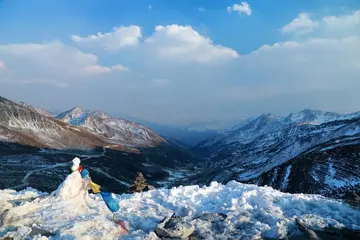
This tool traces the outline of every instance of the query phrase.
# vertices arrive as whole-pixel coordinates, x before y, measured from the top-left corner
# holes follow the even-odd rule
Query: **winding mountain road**
[[[59,167],[67,166],[72,164],[72,161],[64,163],[59,163],[49,167],[33,170],[27,173],[23,179],[22,180],[22,184],[9,188],[12,189],[17,190],[25,187],[29,185],[29,184],[28,180],[30,176],[37,172],[40,172],[46,170],[53,169]],[[86,157],[81,160],[82,161],[84,161],[95,158],[99,158],[105,156],[106,151],[106,147],[103,147],[103,152],[97,155],[80,155],[77,157]]]

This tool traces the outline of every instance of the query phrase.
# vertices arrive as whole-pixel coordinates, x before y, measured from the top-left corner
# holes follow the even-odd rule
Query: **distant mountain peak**
[[[75,107],[61,114],[56,117],[60,120],[75,126],[83,127],[89,130],[93,133],[101,137],[108,139],[115,144],[119,144],[136,147],[150,147],[159,145],[161,143],[166,141],[150,129],[140,124],[123,119],[112,117],[106,113],[101,111],[96,111],[84,110],[78,107]]]
[[[277,120],[282,118],[282,117],[274,115],[275,114],[270,113],[266,113],[261,115],[260,114],[259,118],[272,119],[276,119]]]
[[[68,111],[75,112],[83,112],[84,110],[80,107],[76,106],[71,109]]]
[[[320,110],[310,109],[311,108],[306,108],[301,111],[302,112],[322,112]]]
[[[75,126],[77,126],[82,125],[88,114],[88,111],[84,111],[83,109],[78,107],[75,107],[63,113],[59,114],[56,118],[68,123]]]
[[[65,115],[66,115],[71,118],[77,118],[82,116],[91,117],[91,116],[96,117],[102,118],[104,119],[111,118],[111,116],[106,113],[106,112],[94,110],[86,110],[80,107],[77,106],[63,113],[59,114],[57,118],[59,118],[60,119],[65,117]]]

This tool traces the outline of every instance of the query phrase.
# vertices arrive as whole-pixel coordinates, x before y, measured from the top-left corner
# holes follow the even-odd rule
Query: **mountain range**
[[[208,184],[214,181],[226,183],[232,180],[260,185],[267,185],[285,192],[322,194],[328,196],[345,197],[349,194],[356,192],[360,185],[360,112],[349,114],[341,114],[307,109],[284,117],[267,114],[240,121],[230,128],[209,130],[171,127],[173,135],[159,134],[154,129],[125,119],[112,117],[103,112],[86,110],[77,107],[54,116],[45,110],[39,109],[23,103],[16,103],[0,97],[0,160],[3,179],[0,185],[20,187],[27,185],[43,186],[42,179],[52,174],[56,176],[52,182],[46,184],[43,189],[52,189],[66,174],[67,163],[75,156],[84,156],[90,170],[100,183],[105,183],[114,191],[124,191],[130,185],[136,171],[140,171],[156,186],[164,186],[198,184]],[[206,132],[210,135],[202,141],[193,136],[192,144],[180,140],[185,132]],[[7,178],[9,169],[15,177]],[[46,171],[42,171],[39,166],[45,167]]]
[[[178,178],[191,171],[191,163],[195,161],[196,157],[182,147],[176,144],[169,143],[152,130],[142,125],[122,119],[114,118],[102,112],[86,111],[79,108],[74,108],[55,117],[45,111],[23,103],[17,103],[0,97],[0,187],[13,188],[17,189],[30,186],[46,191],[50,191],[59,184],[68,173],[72,158],[76,156],[80,157],[89,169],[93,178],[114,192],[123,192],[127,190],[135,178],[136,172],[142,172],[152,185],[159,186],[170,185]]]
[[[152,130],[140,124],[123,119],[110,117],[110,116],[103,112],[97,111],[86,111],[79,108],[75,108],[60,114],[56,118],[71,125],[87,129],[92,133],[109,141],[115,144],[119,144],[134,147],[154,147],[166,142],[165,140]]]
[[[9,100],[0,97],[0,109],[1,113],[0,118],[0,140],[4,142],[12,142],[41,148],[64,149],[68,149],[72,148],[79,149],[89,149],[98,146],[105,146],[110,144],[103,139],[102,139],[82,129],[74,127],[61,121],[47,115],[33,108],[23,104],[18,104]]]
[[[306,109],[298,113],[292,114],[286,117],[280,117],[269,114],[264,114],[256,118],[252,118],[228,130],[224,135],[208,139],[196,145],[193,150],[207,159],[205,166],[201,167],[207,169],[191,179],[197,182],[210,182],[214,180],[224,182],[234,180],[272,186],[283,191],[321,194],[331,196],[335,194],[340,195],[350,191],[355,191],[360,185],[360,160],[359,156],[360,142],[360,112],[344,115]]]

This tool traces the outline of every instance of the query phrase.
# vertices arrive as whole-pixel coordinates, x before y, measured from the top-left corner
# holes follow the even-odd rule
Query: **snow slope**
[[[175,212],[194,224],[198,235],[207,239],[226,239],[230,237],[238,239],[258,239],[258,237],[281,238],[287,235],[295,235],[300,233],[295,224],[295,217],[313,229],[331,226],[338,228],[345,227],[355,229],[360,229],[360,211],[351,208],[341,202],[316,195],[292,194],[281,193],[269,187],[261,187],[243,184],[232,181],[225,186],[214,182],[209,187],[189,186],[167,189],[159,189],[147,192],[130,195],[126,194],[116,196],[121,208],[119,215],[126,223],[130,230],[130,235],[121,238],[119,234],[120,228],[111,220],[112,216],[99,196],[87,193],[81,189],[81,176],[76,172],[68,176],[58,189],[49,196],[31,201],[25,201],[18,206],[13,206],[11,202],[38,196],[42,193],[30,188],[17,192],[10,190],[0,190],[0,212],[4,225],[0,230],[0,236],[7,236],[20,238],[30,233],[32,227],[38,227],[49,231],[57,235],[48,239],[157,239],[154,230],[156,225],[165,217]],[[200,215],[208,212],[226,214],[227,218],[222,222],[217,222],[216,227],[202,218],[195,218]],[[48,238],[38,236],[33,239],[46,239]],[[5,213],[6,209],[10,209]]]

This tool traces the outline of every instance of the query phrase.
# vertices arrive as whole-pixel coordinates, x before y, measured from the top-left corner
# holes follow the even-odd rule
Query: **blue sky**
[[[138,0],[120,1],[114,0],[80,0],[76,1],[68,0],[59,1],[55,0],[31,0],[25,2],[21,0],[3,0],[0,10],[0,21],[4,23],[0,27],[4,34],[0,39],[1,43],[35,41],[37,42],[55,40],[69,41],[68,36],[72,34],[88,34],[96,32],[108,32],[115,26],[136,24],[142,27],[145,35],[151,34],[155,25],[166,25],[170,24],[189,25],[201,33],[211,38],[214,42],[229,46],[243,54],[251,52],[264,44],[269,44],[284,39],[278,30],[282,25],[290,21],[300,12],[312,12],[331,15],[345,13],[352,9],[360,8],[360,0],[302,0],[288,1],[284,0],[270,1],[250,1],[253,12],[251,17],[241,16],[237,14],[228,14],[225,8],[242,1],[224,0],[220,1],[194,0],[154,1]],[[199,8],[204,8],[205,12],[199,12]],[[23,31],[14,31],[20,27]]]
[[[117,116],[128,115],[162,123],[178,125],[205,121],[239,119],[267,112],[283,115],[306,108],[343,112],[360,110],[355,103],[359,100],[353,86],[359,86],[360,64],[359,44],[360,28],[360,0],[315,0],[272,1],[192,0],[150,1],[141,0],[122,1],[108,0],[100,1],[90,0],[64,1],[46,0],[3,0],[0,4],[0,64],[0,94],[13,100],[22,101],[52,110],[65,110],[75,105],[90,109],[101,109]],[[100,33],[97,37],[88,37]]]

